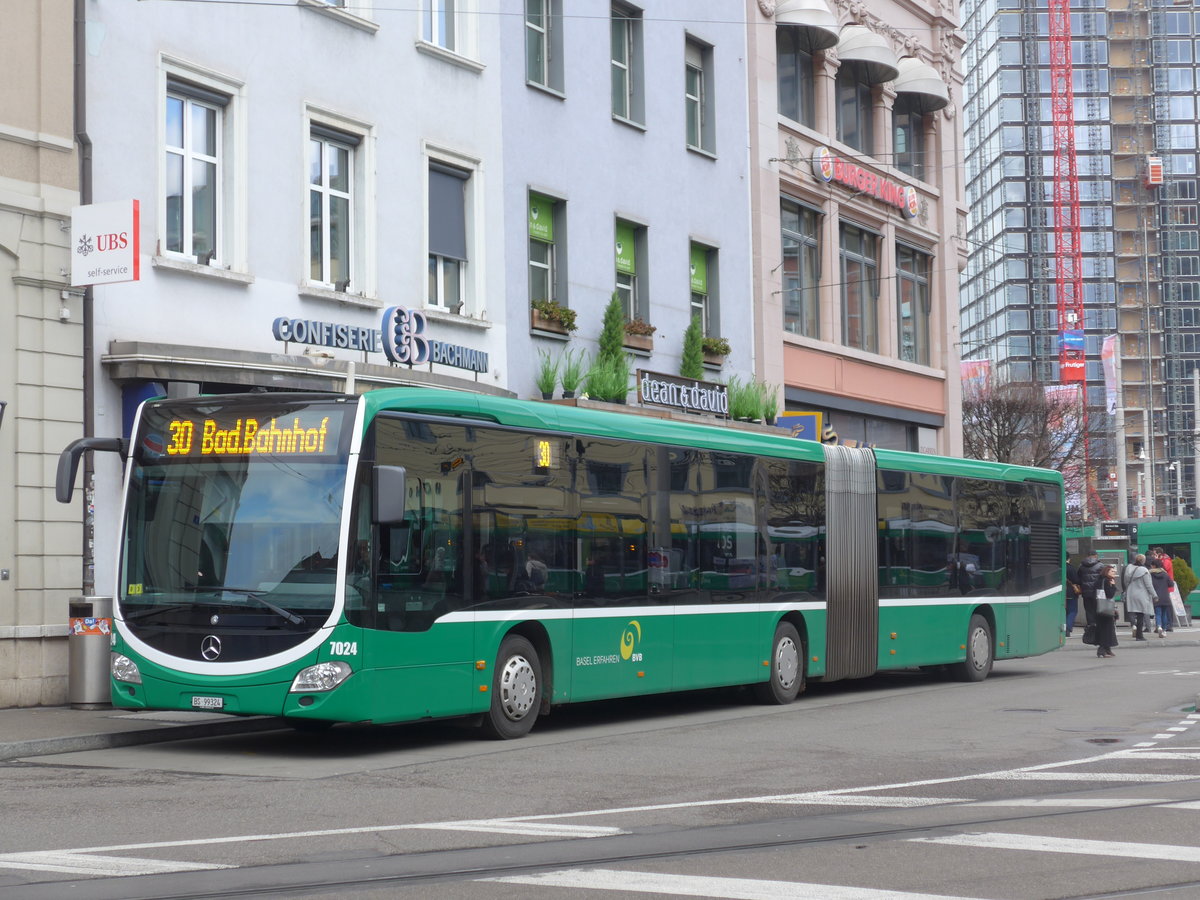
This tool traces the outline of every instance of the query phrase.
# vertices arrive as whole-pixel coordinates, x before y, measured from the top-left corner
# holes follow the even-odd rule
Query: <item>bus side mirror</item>
[[[372,502],[373,514],[372,519],[375,524],[385,525],[402,523],[405,517],[406,471],[404,467],[396,466],[376,465],[372,471]]]
[[[119,453],[123,459],[127,456],[128,442],[122,438],[104,438],[93,437],[78,439],[66,447],[60,454],[56,477],[56,499],[61,503],[71,503],[80,457],[85,450],[99,450]]]

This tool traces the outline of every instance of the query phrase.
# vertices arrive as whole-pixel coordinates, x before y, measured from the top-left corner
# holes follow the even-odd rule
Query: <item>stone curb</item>
[[[225,721],[101,733],[0,743],[0,762],[29,757],[130,746],[135,745],[288,729],[281,718],[255,716],[243,718],[239,717]]]

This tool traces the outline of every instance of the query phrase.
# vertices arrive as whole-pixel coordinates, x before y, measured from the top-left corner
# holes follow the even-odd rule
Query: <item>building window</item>
[[[428,243],[429,247],[427,304],[454,313],[462,313],[465,302],[465,277],[468,258],[467,227],[467,190],[471,172],[436,161],[430,161],[428,175]]]
[[[873,89],[868,81],[865,67],[855,63],[843,63],[838,70],[835,82],[838,141],[864,153],[874,154],[873,115]]]
[[[223,132],[229,96],[171,79],[167,86],[165,110],[165,173],[164,248],[166,252],[194,258],[196,262],[206,265],[222,263],[223,221]]]
[[[619,219],[616,223],[615,236],[616,290],[621,302],[623,311],[627,321],[640,317],[645,318],[645,303],[644,266],[646,229]]]
[[[641,12],[624,6],[613,6],[611,16],[611,69],[612,111],[614,117],[640,123],[644,118],[642,28]]]
[[[719,319],[717,285],[717,250],[695,243],[691,243],[689,250],[690,261],[689,270],[691,306],[691,316],[700,318],[703,336],[719,336]]]
[[[929,278],[930,266],[930,256],[915,249],[897,244],[896,249],[897,281],[897,305],[900,359],[928,366],[930,361],[929,321],[931,302]],[[1016,355],[1029,355],[1027,346],[1025,353]]]
[[[878,352],[877,316],[878,282],[878,236],[852,225],[843,224],[841,228],[842,343],[846,346],[870,352]]]
[[[776,27],[777,70],[779,114],[812,128],[815,124],[815,82],[813,53],[803,48],[802,29],[794,27]]]
[[[901,94],[896,97],[893,109],[894,143],[894,163],[897,168],[921,180],[925,180],[925,151],[926,147],[925,124],[925,117],[919,110],[919,103],[912,95]]]
[[[686,143],[689,148],[711,153],[715,152],[715,137],[712,93],[711,88],[714,83],[712,69],[712,48],[693,40],[687,40],[685,46],[685,105]]]
[[[563,90],[562,46],[562,0],[525,0],[526,82],[559,92]]]
[[[560,264],[560,248],[563,238],[563,203],[531,192],[529,198],[528,232],[529,236],[529,298],[531,303],[539,301],[552,301],[566,307],[566,293],[563,268]]]
[[[783,320],[785,331],[816,339],[820,339],[820,325],[818,296],[819,266],[819,213],[784,198],[781,202],[782,274]]]
[[[451,51],[457,51],[456,32],[456,0],[427,0],[427,5],[424,11],[422,37],[426,41]]]
[[[311,280],[343,292],[348,290],[353,277],[352,264],[355,207],[354,158],[358,143],[357,137],[312,124],[309,143],[310,276]]]

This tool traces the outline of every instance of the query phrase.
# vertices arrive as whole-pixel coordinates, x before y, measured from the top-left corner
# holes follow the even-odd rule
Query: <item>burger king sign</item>
[[[821,146],[813,154],[813,170],[816,177],[825,182],[836,182],[861,193],[869,194],[881,201],[899,209],[909,218],[915,218],[919,211],[920,197],[915,188],[899,184],[835,155],[827,147]]]

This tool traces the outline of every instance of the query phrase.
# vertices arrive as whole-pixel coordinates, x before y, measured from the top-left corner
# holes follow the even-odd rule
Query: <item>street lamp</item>
[[[1176,495],[1177,515],[1182,516],[1183,512],[1182,486],[1181,482],[1182,478],[1182,474],[1181,467],[1178,461],[1171,461],[1165,468],[1174,473]]]

